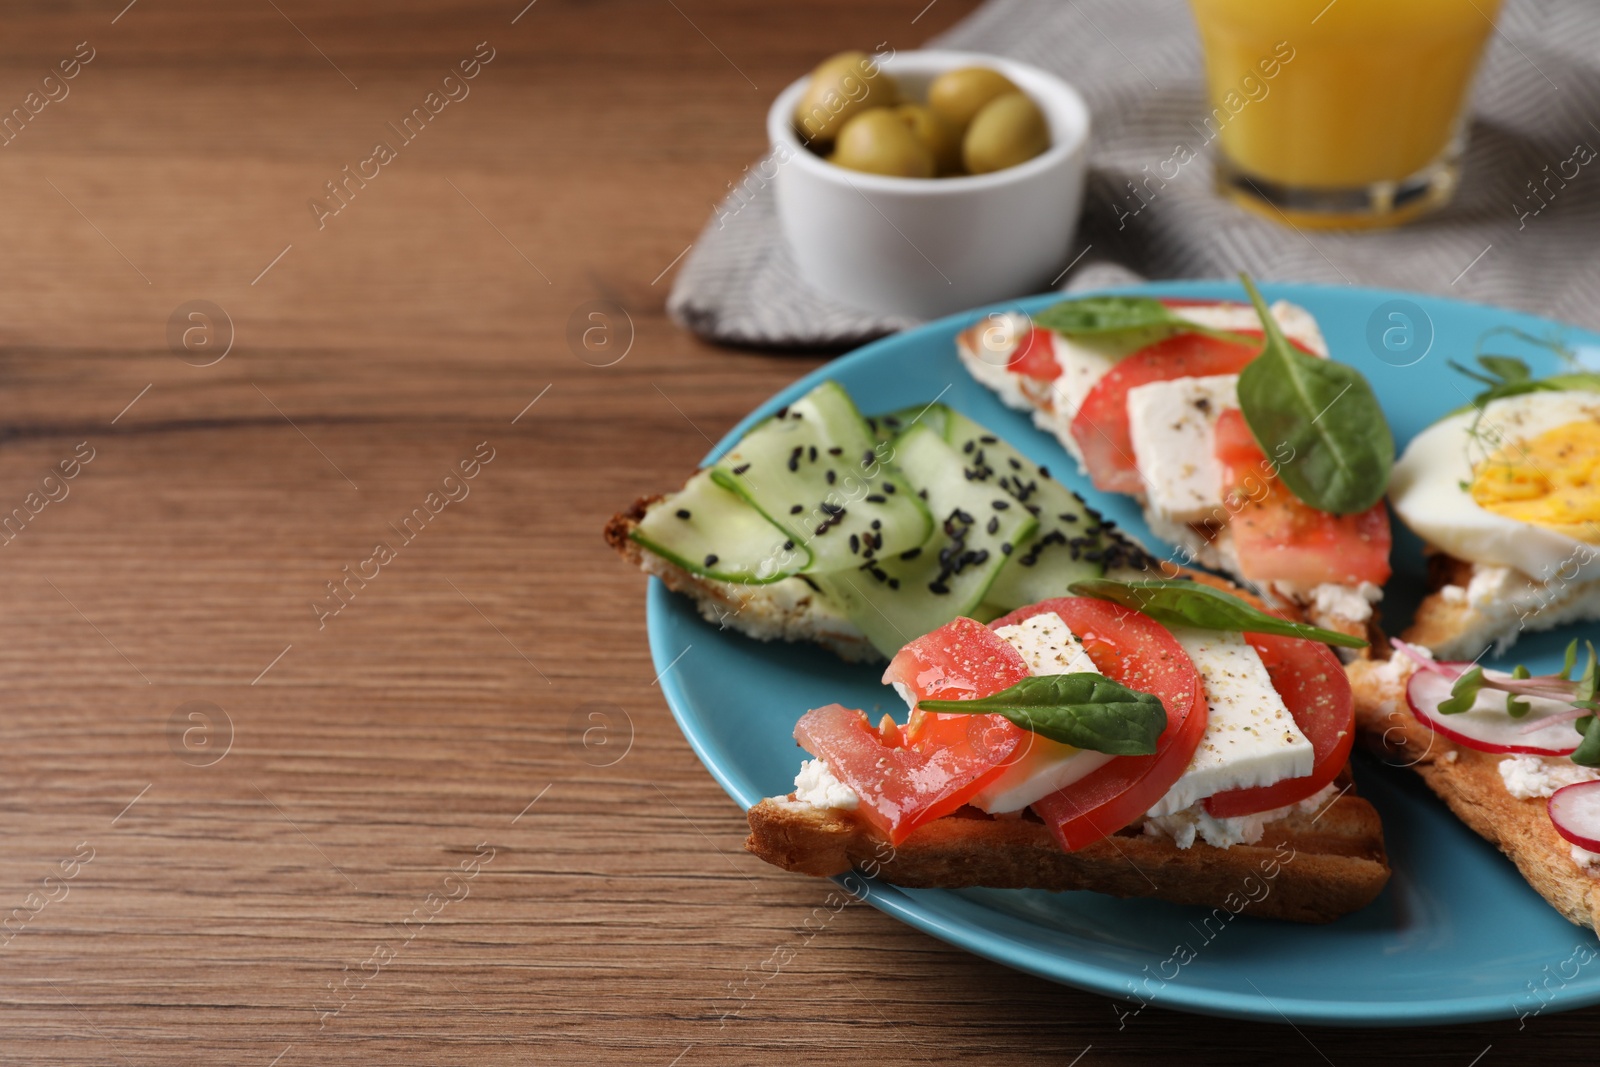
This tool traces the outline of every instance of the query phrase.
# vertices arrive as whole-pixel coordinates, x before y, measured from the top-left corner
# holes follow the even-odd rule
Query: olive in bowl
[[[844,52],[824,60],[811,73],[794,111],[795,130],[805,145],[837,167],[897,177],[924,178],[986,173],[1025,162],[1049,148],[1049,128],[1042,112],[1012,80],[991,67],[973,65],[945,71],[926,84],[921,103],[873,58],[861,52]],[[896,117],[906,130],[896,129],[890,117]]]
[[[1067,82],[1038,68],[997,56],[927,49],[874,57],[877,66],[896,86],[899,103],[855,114],[824,150],[803,136],[794,115],[811,79],[801,78],[783,90],[768,111],[767,130],[777,164],[772,187],[778,223],[798,274],[810,289],[836,303],[910,323],[1045,289],[1074,256],[1073,236],[1082,202],[1090,121],[1086,104]],[[1048,138],[1046,148],[1026,161],[981,174],[952,163],[963,132],[926,102],[930,86],[941,74],[969,67],[984,67],[998,72],[1039,109]],[[901,174],[852,169],[827,159],[855,151],[849,125],[868,122],[864,128],[895,144]],[[1018,157],[1020,150],[1002,151],[1006,139],[996,136],[996,144],[974,159],[981,166]],[[1007,131],[1032,127],[1008,114],[1009,104],[976,128],[981,133],[993,122]],[[920,156],[883,122],[895,115],[927,155]],[[905,176],[906,158],[915,173],[923,173],[929,157],[935,178]],[[1001,92],[983,103],[987,106],[1008,95]]]

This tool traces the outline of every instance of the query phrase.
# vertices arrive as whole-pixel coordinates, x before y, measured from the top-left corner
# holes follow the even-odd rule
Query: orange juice
[[[1249,180],[1293,190],[1358,190],[1413,179],[1455,153],[1468,89],[1500,0],[1213,0],[1191,0],[1205,51],[1211,111],[1205,125],[1218,139],[1227,163]]]

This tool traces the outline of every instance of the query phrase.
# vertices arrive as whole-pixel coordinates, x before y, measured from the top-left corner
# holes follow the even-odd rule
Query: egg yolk
[[[1475,467],[1469,493],[1480,507],[1512,519],[1546,528],[1585,542],[1600,543],[1600,422],[1575,422],[1553,428],[1533,438],[1503,447]]]

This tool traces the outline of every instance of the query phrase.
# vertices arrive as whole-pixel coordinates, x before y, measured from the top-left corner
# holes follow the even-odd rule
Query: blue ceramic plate
[[[1567,923],[1526,884],[1507,860],[1455,819],[1411,773],[1357,757],[1357,787],[1381,813],[1394,876],[1375,904],[1327,926],[1314,927],[1241,917],[1205,925],[1206,909],[1093,894],[1003,890],[930,891],[869,883],[868,900],[881,910],[952,944],[1026,972],[1128,1001],[1227,1016],[1342,1025],[1422,1024],[1508,1017],[1600,1003],[1600,970],[1593,935]],[[697,754],[723,788],[746,809],[764,796],[788,793],[800,758],[791,727],[807,709],[831,702],[898,714],[905,707],[878,680],[881,668],[847,665],[818,648],[756,642],[701,620],[688,601],[651,582],[647,616],[653,656],[671,710]],[[1288,298],[1316,315],[1335,357],[1358,365],[1378,392],[1399,445],[1472,394],[1472,384],[1445,365],[1483,351],[1521,355],[1541,374],[1556,370],[1560,359],[1540,341],[1561,341],[1592,365],[1600,365],[1600,336],[1510,311],[1399,292],[1299,285],[1265,286],[1267,299]],[[957,362],[952,337],[991,308],[980,309],[877,342],[832,363],[775,396],[731,432],[725,444],[826,377],[842,382],[868,414],[938,397],[998,432],[1135,535],[1157,546],[1130,499],[1096,492],[1055,441],[970,379]],[[1420,544],[1396,523],[1395,575],[1382,608],[1391,629],[1398,632],[1421,596],[1424,573]],[[1524,639],[1515,652],[1535,670],[1556,670],[1568,633]],[[1161,296],[1240,299],[1240,287],[1223,283],[1168,283],[1126,291]],[[1009,306],[1035,311],[1060,298],[1040,295]]]

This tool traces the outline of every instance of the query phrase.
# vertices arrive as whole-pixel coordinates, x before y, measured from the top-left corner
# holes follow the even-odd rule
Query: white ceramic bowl
[[[927,50],[878,57],[910,99],[924,100],[928,83],[940,72],[967,66],[985,66],[1004,73],[1043,110],[1051,130],[1051,148],[1026,163],[990,174],[938,179],[912,179],[869,174],[833,166],[803,147],[793,128],[793,114],[808,78],[795,81],[778,96],[767,115],[768,134],[773,146],[775,197],[782,229],[805,281],[822,294],[865,310],[917,318],[931,318],[1041,290],[1068,262],[1082,200],[1090,120],[1083,98],[1064,81],[1033,66],[984,54]]]

